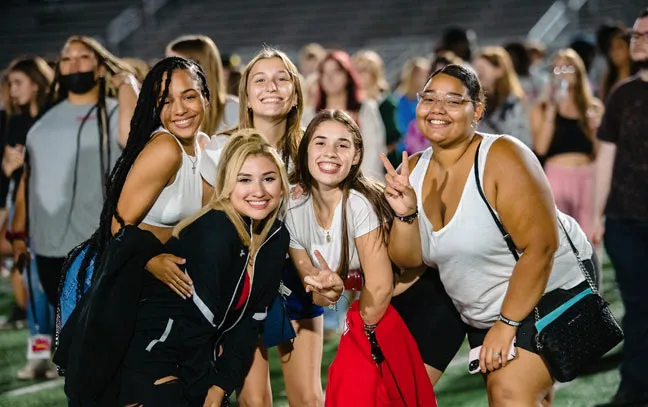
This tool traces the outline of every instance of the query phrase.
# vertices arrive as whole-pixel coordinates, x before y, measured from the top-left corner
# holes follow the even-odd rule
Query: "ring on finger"
[[[501,355],[501,353],[499,352],[493,352],[492,355],[494,357],[500,357]]]

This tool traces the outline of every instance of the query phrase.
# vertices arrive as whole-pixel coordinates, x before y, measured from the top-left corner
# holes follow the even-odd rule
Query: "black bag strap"
[[[479,154],[481,145],[481,141],[476,150],[474,162],[474,170],[476,185],[480,195],[502,235],[508,247],[517,262],[519,259],[519,255],[516,247],[511,237],[497,216],[487,200],[482,188],[479,175]],[[594,283],[592,278],[584,265],[579,252],[569,235],[564,225],[559,217],[556,218],[577,260],[580,269],[592,290],[597,295],[598,291]]]
[[[516,261],[519,260],[519,255],[516,247],[510,235],[506,230],[504,226],[499,219],[492,208],[487,199],[484,193],[481,185],[479,169],[479,154],[480,152],[481,140],[477,147],[475,155],[474,164],[474,172],[476,184],[479,193],[482,199],[490,213],[494,221],[501,233],[506,244]]]

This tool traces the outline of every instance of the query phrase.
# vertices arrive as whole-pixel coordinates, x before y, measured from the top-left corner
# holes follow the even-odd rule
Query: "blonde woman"
[[[243,73],[239,90],[240,105],[239,128],[254,128],[276,148],[286,168],[291,171],[296,160],[298,146],[303,133],[300,123],[304,107],[302,88],[296,67],[284,53],[272,48],[267,48],[260,51],[249,63]],[[323,346],[323,307],[313,304],[312,296],[308,293],[294,268],[288,263],[281,279],[290,292],[286,297],[287,318],[286,323],[291,324],[297,334],[293,341],[278,347],[281,358],[287,396],[291,405],[308,406],[322,404],[321,369]],[[269,406],[272,402],[267,355],[267,348],[260,343],[253,363],[238,397],[239,406]],[[213,169],[223,155],[223,146],[231,136],[229,131],[213,137],[206,147],[201,166],[201,173],[206,184],[213,186],[217,178]],[[282,325],[285,320],[269,321],[267,325]]]
[[[590,223],[593,216],[593,186],[594,170],[592,166],[597,146],[595,135],[603,112],[603,104],[593,96],[583,62],[577,53],[571,49],[564,49],[557,52],[551,65],[552,80],[549,85],[544,99],[534,107],[531,118],[535,152],[543,160],[545,171],[553,192],[557,207],[565,213],[575,218],[586,234],[591,232]]]
[[[485,47],[473,61],[473,65],[486,94],[486,107],[484,115],[478,125],[477,130],[481,132],[496,134],[507,134],[515,137],[532,149],[533,142],[529,126],[529,117],[527,107],[525,103],[525,95],[509,55],[503,47]]]
[[[206,74],[209,87],[212,93],[212,101],[207,111],[201,130],[208,135],[212,135],[234,127],[238,122],[238,101],[235,97],[228,95],[226,89],[227,83],[224,78],[222,61],[220,53],[216,45],[209,37],[202,35],[188,35],[177,38],[168,45],[166,51],[166,56],[179,56],[196,61],[202,67]]]
[[[369,50],[363,50],[358,52],[354,55],[352,60],[355,68],[358,73],[358,77],[361,89],[364,94],[364,97],[375,100],[378,104],[379,111],[385,128],[387,151],[387,155],[391,162],[397,163],[398,159],[398,155],[397,146],[401,138],[401,133],[398,128],[396,119],[397,115],[397,110],[396,105],[393,99],[389,94],[390,90],[385,73],[383,60],[375,51]]]
[[[123,363],[119,405],[219,407],[234,389],[241,386],[250,365],[269,304],[274,300],[280,281],[289,243],[288,231],[278,218],[282,205],[288,199],[288,184],[286,171],[275,149],[256,131],[249,129],[237,131],[231,136],[224,150],[229,160],[221,162],[218,168],[216,190],[209,202],[198,214],[180,223],[166,246],[172,252],[186,259],[184,269],[193,281],[193,302],[184,301],[172,290],[151,276],[145,278],[137,312],[134,333]],[[214,356],[214,346],[221,350]],[[164,332],[166,340],[158,340]]]

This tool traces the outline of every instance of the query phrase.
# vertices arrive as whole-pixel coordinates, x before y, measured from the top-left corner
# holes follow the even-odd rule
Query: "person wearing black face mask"
[[[96,73],[93,71],[88,71],[86,72],[78,72],[60,76],[60,81],[61,85],[69,91],[75,94],[82,95],[87,93],[91,91],[97,84]]]
[[[97,227],[105,192],[106,180],[127,139],[138,91],[138,85],[132,68],[112,55],[96,41],[88,37],[74,36],[66,42],[55,68],[55,77],[50,90],[47,110],[29,131],[25,148],[27,169],[19,184],[15,215],[12,223],[14,260],[30,251],[35,257],[41,284],[51,305],[57,306],[61,267],[68,252],[78,244],[88,239]]]

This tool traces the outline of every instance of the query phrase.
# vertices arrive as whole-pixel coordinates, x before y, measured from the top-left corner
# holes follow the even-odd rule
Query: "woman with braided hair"
[[[110,176],[107,194],[98,228],[91,238],[72,252],[68,259],[80,261],[80,267],[65,267],[61,296],[60,323],[64,324],[60,333],[60,346],[55,362],[64,369],[67,377],[66,392],[73,401],[92,399],[110,400],[111,394],[106,388],[109,384],[117,385],[117,373],[131,337],[140,291],[145,281],[143,268],[185,300],[192,294],[191,280],[177,268],[184,260],[166,253],[163,243],[170,239],[174,228],[180,220],[198,211],[202,201],[202,182],[198,169],[200,154],[198,138],[205,135],[199,132],[210,97],[204,70],[195,62],[172,56],[159,62],[146,76],[134,112],[128,141]],[[127,320],[110,318],[129,314]],[[79,296],[81,301],[69,316]],[[81,297],[91,283],[91,291]]]

